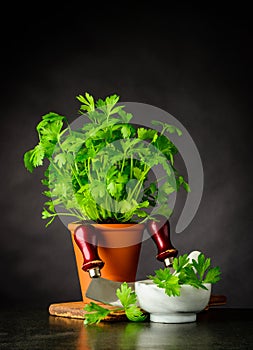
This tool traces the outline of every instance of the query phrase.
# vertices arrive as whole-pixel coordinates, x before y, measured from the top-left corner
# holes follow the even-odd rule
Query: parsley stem
[[[60,216],[58,215],[63,216],[72,216],[77,217],[77,215],[73,213],[74,214],[70,213],[61,212],[63,213],[56,212],[58,213],[52,214],[50,215],[53,216]],[[83,217],[78,215],[78,218],[82,220],[85,219]]]
[[[80,187],[82,187],[82,183],[81,183],[79,178],[76,172],[76,171],[73,166],[71,168],[74,175]]]
[[[133,156],[131,153],[130,164],[130,179],[134,178],[133,177]]]
[[[52,165],[57,172],[60,176],[62,175],[59,168],[54,164],[56,163],[54,163],[52,158],[49,159],[51,165]]]
[[[146,176],[150,170],[151,168],[146,165],[145,164],[146,170],[144,170],[142,174],[140,179],[138,181],[129,197],[129,201],[130,200],[133,198],[133,194],[137,191],[136,196],[135,194],[136,199],[138,197],[144,181]],[[138,191],[138,187],[140,187],[139,189]]]
[[[124,155],[121,168],[121,174],[123,172],[125,164],[125,152]]]

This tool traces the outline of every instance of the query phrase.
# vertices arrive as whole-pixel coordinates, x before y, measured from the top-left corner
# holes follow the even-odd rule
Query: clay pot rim
[[[100,230],[129,230],[127,229],[131,228],[131,231],[140,230],[140,229],[145,227],[145,225],[143,224],[133,224],[125,223],[127,224],[122,223],[118,224],[114,223],[116,224],[92,224],[92,226]]]
[[[100,230],[109,230],[107,229],[113,230],[117,230],[121,229],[122,230],[131,228],[131,230],[140,230],[141,226],[143,229],[145,226],[145,224],[133,223],[100,223],[91,223],[92,226]],[[75,230],[76,228],[77,227],[83,223],[79,222],[81,223],[75,222],[68,224],[68,229],[71,230]]]

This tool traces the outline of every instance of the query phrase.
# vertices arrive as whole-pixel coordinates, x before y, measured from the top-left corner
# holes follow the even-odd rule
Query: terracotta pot
[[[98,254],[105,264],[101,271],[102,278],[103,277],[114,281],[129,282],[135,281],[138,265],[141,247],[142,237],[145,225],[141,224],[93,224],[98,233]],[[90,302],[91,300],[85,296],[86,291],[89,285],[91,280],[88,273],[82,270],[83,260],[82,254],[74,239],[74,230],[81,224],[70,223],[68,227],[71,233],[72,240],[76,261],[82,297],[84,302]]]

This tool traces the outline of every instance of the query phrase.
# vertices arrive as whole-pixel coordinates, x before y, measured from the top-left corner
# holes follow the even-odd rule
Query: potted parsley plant
[[[177,127],[154,120],[152,124],[162,126],[161,133],[154,129],[132,123],[135,117],[126,110],[124,105],[119,103],[120,97],[116,94],[108,96],[104,99],[95,100],[87,91],[84,95],[78,95],[76,99],[80,102],[78,123],[70,124],[65,116],[52,112],[43,115],[36,128],[38,136],[38,143],[24,154],[24,164],[27,170],[32,173],[34,169],[41,166],[45,167],[44,177],[41,181],[45,187],[43,194],[47,197],[42,212],[42,219],[47,220],[46,226],[50,225],[56,217],[67,217],[71,219],[68,226],[73,235],[76,225],[87,222],[93,224],[97,227],[118,227],[125,232],[124,225],[129,228],[139,225],[141,236],[143,231],[145,222],[158,214],[167,216],[171,214],[168,204],[168,199],[171,194],[182,187],[189,192],[189,185],[175,168],[174,158],[178,151],[176,147],[165,133],[176,133],[181,137],[181,132]],[[122,276],[121,281],[132,280],[136,272],[136,268],[127,268],[129,261],[135,259],[131,259],[125,264],[126,274]],[[159,179],[154,177],[153,169],[158,166],[162,167],[164,175]],[[101,245],[100,250],[101,259],[112,261],[112,253],[109,252],[109,260]],[[104,268],[105,276],[110,273],[116,267],[107,262]],[[130,244],[130,248],[136,245],[138,251],[133,254],[138,255],[140,244]],[[74,245],[78,261],[82,258]],[[84,275],[80,269],[80,262],[78,262],[79,277]],[[115,274],[110,279],[119,279],[119,275]],[[87,282],[80,283],[86,286]]]

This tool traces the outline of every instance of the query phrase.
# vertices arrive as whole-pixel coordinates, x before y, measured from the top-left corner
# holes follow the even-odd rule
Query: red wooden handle
[[[103,267],[104,263],[100,258],[98,254],[97,247],[97,237],[95,229],[92,226],[88,225],[80,225],[75,229],[74,234],[74,239],[82,253],[83,257],[83,264],[82,269],[85,271],[89,271],[90,269],[99,268],[99,269]]]
[[[178,250],[174,248],[174,247],[171,242],[170,237],[170,227],[169,222],[167,219],[164,224],[160,227],[160,222],[164,220],[165,219],[161,216],[157,216],[158,221],[154,221],[152,220],[147,223],[147,229],[157,247],[158,251],[156,258],[160,261],[164,261],[166,259],[173,258],[177,256],[178,252]]]

